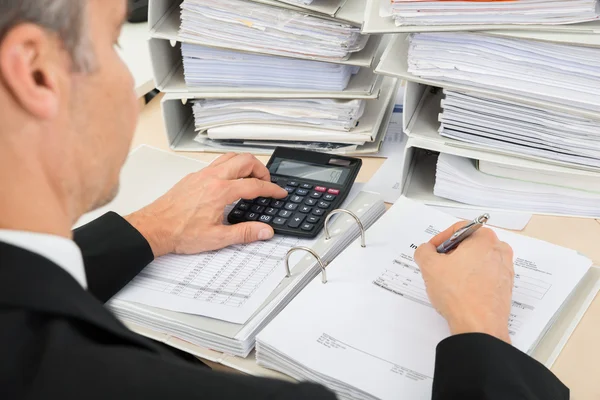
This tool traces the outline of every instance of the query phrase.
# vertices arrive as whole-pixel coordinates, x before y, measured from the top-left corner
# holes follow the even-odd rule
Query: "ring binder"
[[[341,213],[345,213],[349,215],[354,218],[359,226],[361,233],[361,247],[366,248],[365,231],[364,226],[358,216],[352,212],[348,210],[344,209],[337,209],[332,211],[326,218],[325,223],[324,229],[325,227],[325,240],[330,240],[331,236],[329,232],[328,224],[330,220],[333,215]]]
[[[322,283],[327,283],[327,278],[326,271],[325,267],[327,266],[327,262],[323,262],[320,256],[312,249],[308,247],[303,246],[299,246],[293,248],[289,250],[286,256],[285,262],[286,272],[286,276],[287,278],[291,277],[291,273],[289,265],[289,259],[291,255],[296,251],[302,250],[308,252],[315,257],[321,268],[322,274]]]

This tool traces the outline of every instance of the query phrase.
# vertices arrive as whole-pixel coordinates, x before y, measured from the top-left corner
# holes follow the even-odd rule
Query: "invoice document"
[[[272,349],[269,354],[278,354],[293,362],[290,371],[300,371],[342,394],[350,394],[363,398],[430,400],[433,381],[436,345],[450,334],[447,323],[430,304],[420,270],[413,257],[417,247],[454,223],[457,219],[402,197],[367,233],[367,246],[363,249],[357,241],[335,259],[328,269],[328,284],[322,284],[320,280],[313,280],[258,337],[259,361],[261,345]],[[590,260],[571,250],[493,227],[500,239],[510,244],[514,251],[515,277],[509,328],[512,345],[525,352],[531,351],[550,326],[555,316],[592,264]]]

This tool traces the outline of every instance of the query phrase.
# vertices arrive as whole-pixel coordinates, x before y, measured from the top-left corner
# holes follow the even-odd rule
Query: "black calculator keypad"
[[[260,197],[255,199],[244,199],[240,201],[230,214],[231,222],[257,221],[269,224],[277,229],[285,230],[289,234],[294,235],[293,231],[306,235],[314,236],[321,227],[325,216],[337,205],[336,200],[340,194],[339,190],[286,179],[281,177],[273,177],[272,181],[286,190],[288,194],[284,199],[276,199]]]

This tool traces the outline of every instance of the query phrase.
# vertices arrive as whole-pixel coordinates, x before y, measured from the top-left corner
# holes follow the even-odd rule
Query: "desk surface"
[[[600,296],[597,296],[581,322],[578,326],[552,369],[555,374],[571,389],[571,398],[577,400],[600,399]],[[534,216],[522,234],[574,249],[593,259],[594,263],[600,265],[600,221],[588,219],[540,216]],[[133,142],[133,147],[145,144],[167,150],[169,150],[160,109],[160,100],[163,96],[158,96],[142,110],[138,127]],[[365,158],[362,170],[357,179],[358,182],[367,182],[382,164],[382,159]],[[208,162],[219,156],[217,154],[195,153],[179,153]],[[261,161],[266,162],[269,157],[261,156]],[[215,366],[219,369],[228,370],[224,367]]]

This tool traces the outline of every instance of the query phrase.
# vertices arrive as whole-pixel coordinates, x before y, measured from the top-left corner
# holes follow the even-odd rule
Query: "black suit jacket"
[[[294,384],[239,375],[217,373],[180,357],[175,353],[128,330],[103,305],[154,258],[146,240],[122,218],[112,212],[74,232],[74,236],[83,253],[89,289],[85,290],[65,271],[45,258],[17,247],[0,242],[0,399],[192,399],[335,399],[334,395],[322,387],[308,383]],[[568,390],[544,367],[512,347],[487,335],[470,334],[450,338],[438,345],[433,399],[513,399],[560,400],[568,398]]]

